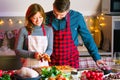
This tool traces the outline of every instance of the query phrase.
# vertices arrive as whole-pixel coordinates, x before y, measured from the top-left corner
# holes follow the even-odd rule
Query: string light
[[[100,23],[100,26],[104,27],[106,24],[104,23]]]
[[[13,23],[12,19],[8,19],[9,23],[9,24],[13,24]]]
[[[95,32],[99,32],[98,28],[97,30],[96,28]]]
[[[101,13],[96,16],[91,16],[87,17],[89,16],[85,17],[85,20],[89,30],[90,30],[91,34],[93,37],[97,46],[100,47],[102,46],[100,44],[101,42],[102,37],[101,39],[102,27],[104,27],[106,25],[105,20],[104,14],[102,13]]]
[[[4,24],[4,22],[1,18],[0,21],[0,25]]]
[[[21,25],[25,25],[23,24],[24,20],[24,17],[0,17],[0,27],[4,27],[4,26],[8,25],[9,28],[9,25],[13,26],[18,24],[18,26]],[[20,19],[19,20],[19,18],[20,18]]]
[[[21,24],[23,23],[22,20],[18,20],[18,23]]]
[[[94,30],[94,26],[95,28],[94,24],[95,20],[94,16],[85,16],[85,20],[87,25],[89,26],[87,27],[91,30]],[[20,19],[16,20],[18,18],[12,17],[11,19],[11,16],[8,20],[8,23],[11,24],[17,24],[15,23],[19,24],[23,24],[24,20]],[[100,15],[96,16],[96,20],[97,18],[99,20],[99,24],[100,26],[104,26],[106,24],[103,22],[101,22],[105,20],[104,15],[102,12]],[[3,19],[0,19],[0,25],[1,25],[5,23],[6,23],[7,19],[6,21],[3,17]],[[23,18],[24,18],[24,17],[23,16]]]

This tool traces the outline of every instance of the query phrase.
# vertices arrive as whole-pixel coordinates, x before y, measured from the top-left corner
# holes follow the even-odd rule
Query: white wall
[[[54,0],[0,0],[0,16],[24,16],[27,9],[30,4],[35,3],[40,3],[43,7],[45,11],[46,12],[52,10],[52,4]],[[71,9],[77,10],[78,11],[82,13],[84,14],[82,15],[88,16],[90,15],[94,15],[100,11],[100,0],[71,0]]]

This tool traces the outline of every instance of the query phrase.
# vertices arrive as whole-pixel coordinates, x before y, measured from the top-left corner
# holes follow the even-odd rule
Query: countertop
[[[79,52],[80,56],[85,57],[89,57],[90,55],[87,50],[85,46],[79,46],[77,47]],[[112,55],[112,53],[111,52],[107,52],[103,50],[99,50],[100,55],[103,56],[111,57]]]

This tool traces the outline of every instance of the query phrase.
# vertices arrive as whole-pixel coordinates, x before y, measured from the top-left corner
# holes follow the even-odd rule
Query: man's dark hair
[[[58,11],[59,12],[63,12],[69,9],[70,7],[70,0],[55,0],[53,4],[53,5]]]

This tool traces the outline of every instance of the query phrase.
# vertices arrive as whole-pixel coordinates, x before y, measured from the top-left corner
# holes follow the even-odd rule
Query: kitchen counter
[[[96,68],[94,67],[98,68],[97,67],[94,61],[88,52],[86,48],[87,47],[82,46],[78,46],[79,56],[79,68],[83,69],[86,68]],[[110,66],[114,64],[114,62],[112,60],[112,53],[110,52],[102,51],[104,50],[99,50],[99,54],[100,54],[102,59]]]
[[[90,55],[85,46],[79,46],[77,47],[81,57],[89,57]],[[111,57],[112,55],[112,53],[111,52],[107,52],[102,50],[99,50],[100,55],[102,56]]]

